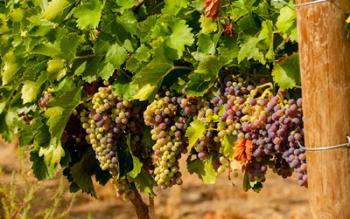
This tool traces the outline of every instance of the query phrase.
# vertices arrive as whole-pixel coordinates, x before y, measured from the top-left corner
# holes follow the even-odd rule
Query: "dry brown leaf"
[[[220,0],[205,0],[204,11],[206,17],[215,18],[217,18],[218,14],[219,14]]]
[[[231,23],[227,23],[225,24],[224,25],[224,32],[226,36],[232,37],[234,35],[234,31],[233,24]]]
[[[239,161],[243,164],[245,164],[249,162],[252,158],[253,146],[252,141],[248,139],[240,138],[242,139],[238,139],[235,144],[235,149],[234,158],[238,161]]]

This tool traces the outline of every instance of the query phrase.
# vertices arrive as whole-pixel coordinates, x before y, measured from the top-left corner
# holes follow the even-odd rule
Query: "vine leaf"
[[[86,29],[90,27],[91,28],[95,29],[98,25],[100,21],[101,16],[104,5],[98,0],[91,0],[78,7],[74,10],[74,15],[77,19],[77,26],[81,29]]]
[[[234,143],[236,140],[236,136],[230,135],[225,135],[223,141],[221,142],[223,153],[224,156],[230,158],[232,157],[234,152],[233,147]]]
[[[208,17],[202,15],[200,19],[201,27],[201,29],[202,33],[206,34],[214,32],[216,32],[218,28],[217,25],[217,24],[212,18]]]
[[[43,83],[46,82],[47,78],[47,75],[42,73],[36,82],[28,80],[24,81],[21,92],[21,97],[23,101],[23,104],[29,103],[35,100],[36,99],[39,92],[39,90]]]
[[[132,82],[131,83],[131,87],[135,88],[134,84],[138,86],[137,94],[136,92],[133,96],[134,99],[142,100],[140,101],[147,100],[158,88],[160,83],[167,74],[174,68],[172,64],[168,62],[162,62],[157,60],[153,60],[148,64],[135,75]]]
[[[40,86],[35,82],[31,81],[25,81],[22,88],[22,97],[21,95],[24,104],[29,103],[36,99]]]
[[[248,59],[253,59],[259,61],[259,62],[264,64],[266,61],[265,61],[263,53],[261,52],[257,46],[257,44],[261,41],[256,37],[249,37],[246,41],[245,43],[241,44],[241,48],[238,54],[238,61],[239,63],[243,61],[245,59],[250,60]]]
[[[66,35],[62,37],[62,38],[60,41],[60,48],[62,52],[61,54],[64,59],[70,60],[74,58],[76,54],[76,51],[80,43],[81,38],[75,33],[70,33]]]
[[[155,183],[153,179],[146,171],[142,169],[141,171],[134,180],[135,185],[138,190],[145,193],[150,194],[148,195],[154,196],[155,194],[153,190]]]
[[[17,65],[15,56],[14,55],[13,51],[9,51],[4,57],[3,60],[2,60],[4,64],[2,69],[1,70],[1,74],[2,78],[1,78],[3,85],[5,85],[9,83],[14,76],[18,69],[18,65]]]
[[[133,165],[133,169],[130,171],[129,171],[127,175],[132,178],[136,178],[141,172],[143,164],[139,159],[139,158],[133,155],[132,154]]]
[[[70,174],[74,183],[84,192],[91,194],[92,196],[96,196],[96,195],[91,177],[92,172],[94,167],[90,165],[92,164],[91,160],[94,158],[90,156],[90,153],[86,153],[81,160],[73,165],[70,169]]]
[[[187,7],[189,3],[188,2],[187,0],[175,0],[177,1],[171,0],[165,0],[165,5],[163,9],[162,8],[162,13],[172,15],[177,15],[180,11],[182,9]]]
[[[282,36],[286,39],[288,37],[293,41],[297,41],[296,19],[296,13],[295,9],[294,9],[289,6],[286,6],[280,9],[280,13],[277,19],[276,26],[278,31],[284,35]]]
[[[128,56],[126,49],[121,46],[120,46],[117,44],[113,44],[109,49],[106,55],[106,61],[111,63],[113,64],[115,68],[120,68],[120,66],[124,63]]]
[[[42,180],[47,178],[52,177],[55,171],[55,168],[52,168],[46,164],[43,157],[39,155],[38,151],[31,151],[30,156],[30,160],[32,163],[32,169],[35,176],[38,180]]]
[[[99,76],[104,80],[108,80],[113,74],[115,70],[114,66],[112,65],[114,64],[108,63],[102,68],[103,69],[99,72]]]
[[[175,50],[176,50],[177,55],[173,58],[176,59],[182,57],[186,45],[189,46],[193,45],[194,40],[194,36],[191,32],[191,27],[190,29],[184,20],[178,20],[170,27],[172,28],[172,32],[170,36],[168,38],[166,42],[166,45],[171,48]]]
[[[213,85],[215,80],[216,80],[217,76],[223,65],[222,59],[221,61],[219,57],[212,55],[205,55],[207,56],[203,57],[199,64],[197,68],[190,76],[190,80],[185,89],[187,95],[192,96],[203,96],[209,88]]]
[[[187,128],[186,133],[186,137],[187,137],[189,141],[188,146],[188,151],[190,151],[200,137],[204,134],[205,130],[205,124],[199,120],[197,119],[193,121],[192,121],[190,125],[191,126]]]
[[[215,184],[216,180],[217,174],[213,165],[213,159],[212,157],[208,159],[203,161],[204,160],[197,159],[190,161],[189,161],[187,166],[188,170],[191,174],[194,173],[196,173],[202,180],[205,184]]]
[[[300,83],[300,75],[299,62],[299,58],[298,54],[294,54],[290,56],[289,56],[279,63],[274,65],[274,68],[272,72],[273,80],[283,89],[287,89],[295,87],[296,85]]]
[[[66,0],[53,0],[49,2],[48,6],[47,6],[42,14],[43,17],[48,20],[52,20],[58,16],[61,15],[64,10],[69,4],[70,3]]]
[[[234,146],[234,158],[238,161],[239,161],[243,164],[245,164],[249,162],[252,158],[253,147],[252,140],[242,138],[237,140]]]

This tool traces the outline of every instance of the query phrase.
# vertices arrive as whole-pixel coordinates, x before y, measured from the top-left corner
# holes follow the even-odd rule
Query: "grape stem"
[[[254,90],[251,91],[251,95],[249,96],[254,97],[256,95],[259,90],[266,87],[270,87],[271,90],[273,88],[273,84],[270,82],[257,86]]]

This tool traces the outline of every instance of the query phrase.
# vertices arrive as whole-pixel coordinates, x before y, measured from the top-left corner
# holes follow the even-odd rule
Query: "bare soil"
[[[263,189],[260,193],[250,192],[244,192],[241,187],[242,181],[240,177],[228,180],[227,175],[222,175],[215,185],[204,185],[195,175],[190,175],[185,172],[183,178],[184,184],[180,187],[176,186],[168,190],[157,190],[158,195],[155,200],[155,208],[156,218],[163,219],[263,219],[306,219],[311,217],[308,207],[307,196],[307,189],[298,186],[294,179],[283,179],[270,173]],[[60,206],[62,211],[68,207],[72,200],[74,200],[70,210],[65,218],[70,219],[83,219],[87,218],[100,219],[131,219],[136,217],[133,207],[130,203],[124,202],[116,197],[111,184],[104,187],[96,185],[98,198],[93,198],[88,195],[79,193],[75,196],[68,192],[68,185],[65,185],[67,188]],[[9,183],[13,171],[17,171],[20,167],[20,163],[14,146],[5,144],[0,142],[0,167],[3,171],[0,181],[0,185],[4,185]],[[49,202],[44,200],[49,200],[57,189],[59,182],[59,176],[54,179],[40,183],[40,188],[34,197],[33,207],[39,211],[43,209],[42,205]],[[28,180],[34,185],[38,183],[29,172],[27,181]],[[25,168],[29,168],[30,164],[24,160]],[[22,181],[17,181],[20,190]]]

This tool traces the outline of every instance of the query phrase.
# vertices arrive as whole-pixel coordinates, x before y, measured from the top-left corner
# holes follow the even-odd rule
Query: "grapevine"
[[[154,187],[160,187],[164,189],[182,184],[180,163],[186,160],[188,172],[197,174],[205,184],[213,184],[219,174],[243,175],[243,189],[260,191],[266,179],[268,169],[285,178],[295,174],[297,183],[307,188],[307,167],[305,150],[299,146],[304,144],[303,119],[301,99],[298,50],[296,31],[296,12],[292,1],[254,1],[247,2],[238,0],[124,1],[97,0],[83,1],[52,0],[44,4],[39,1],[0,1],[0,53],[1,57],[0,98],[0,135],[9,142],[18,136],[20,145],[27,147],[30,152],[33,172],[39,180],[52,177],[61,169],[70,183],[71,191],[83,191],[95,196],[94,180],[103,185],[110,181],[115,185],[117,194],[143,209],[139,216],[148,212],[140,193],[155,197]]]

